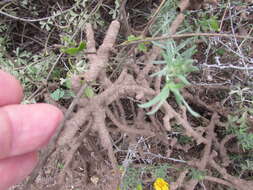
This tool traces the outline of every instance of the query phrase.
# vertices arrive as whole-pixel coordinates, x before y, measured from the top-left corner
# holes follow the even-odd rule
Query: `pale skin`
[[[22,87],[19,82],[12,76],[0,70],[0,182],[0,190],[6,190],[13,185],[21,182],[25,177],[31,173],[37,162],[37,151],[48,143],[48,142],[63,118],[63,115],[61,111],[52,105],[44,104],[20,105],[23,95]]]

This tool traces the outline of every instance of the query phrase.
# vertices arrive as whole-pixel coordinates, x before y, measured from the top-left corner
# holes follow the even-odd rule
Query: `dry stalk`
[[[119,121],[116,118],[113,114],[110,109],[106,109],[106,114],[111,121],[122,131],[130,134],[134,134],[146,136],[154,136],[155,134],[149,130],[147,129],[139,129],[131,128],[123,124]]]
[[[205,180],[213,182],[227,186],[231,188],[233,188],[233,185],[230,183],[226,181],[225,180],[210,176],[205,176],[204,180],[205,178]]]
[[[172,108],[169,104],[165,102],[163,105],[163,106],[165,110],[165,114],[169,113],[169,114],[173,115],[173,116],[177,121],[180,124],[184,127],[186,131],[186,135],[190,137],[193,137],[197,142],[197,144],[202,144],[200,143],[208,144],[208,141],[198,133],[194,130],[188,121],[186,117],[183,117]]]
[[[219,117],[217,113],[214,113],[212,116],[210,123],[207,127],[207,143],[203,151],[203,155],[199,162],[198,160],[196,165],[199,170],[202,171],[206,168],[208,161],[210,157],[211,151],[212,141],[215,136],[214,130],[216,122],[219,120]],[[190,181],[185,184],[185,189],[188,190],[194,190],[196,185],[200,182],[196,179],[191,179]]]
[[[176,181],[177,182],[172,183],[171,188],[171,190],[175,190],[183,186],[183,183],[186,176],[188,172],[187,168],[185,171],[181,172],[179,176]]]
[[[75,114],[74,115],[71,119],[67,120],[65,124],[65,128],[62,133],[61,136],[58,141],[58,145],[64,145],[69,143],[73,139],[80,127],[82,127],[86,121],[90,120],[90,116],[92,108],[90,107],[86,107],[82,109],[81,109]]]
[[[231,163],[231,162],[227,154],[227,149],[226,151],[225,145],[228,141],[237,136],[233,134],[230,135],[227,135],[219,144],[219,151],[222,161],[222,165],[226,167],[227,166]]]
[[[89,70],[85,73],[84,77],[87,82],[91,82],[96,80],[99,74],[105,67],[107,63],[109,58],[109,54],[112,49],[116,39],[120,26],[119,22],[117,21],[113,21],[110,26],[104,39],[103,43],[99,48],[97,51],[96,50],[95,46],[94,33],[90,24],[87,24],[86,28],[87,38],[87,51],[96,52],[96,54],[88,54],[87,56],[90,62],[90,66]]]
[[[227,180],[232,186],[238,190],[247,190],[252,189],[253,183],[252,181],[248,181],[241,179],[237,177],[231,176],[233,175],[228,174],[225,168],[223,168],[216,163],[213,157],[214,157],[218,154],[213,152],[212,157],[209,161],[209,164],[219,172],[225,180]]]
[[[66,158],[64,158],[65,162],[63,167],[59,174],[58,175],[58,184],[64,184],[65,177],[65,173],[69,166],[72,160],[75,153],[76,152],[83,141],[83,140],[89,131],[91,127],[92,123],[92,119],[90,119],[89,122],[86,127],[80,134],[80,135],[71,142],[70,141],[69,147],[71,147],[70,152],[69,150]]]
[[[100,106],[92,104],[94,105],[93,117],[94,116],[94,126],[96,131],[98,132],[101,144],[107,151],[108,149],[108,155],[114,170],[117,171],[117,166],[118,166],[116,158],[113,152],[113,144],[112,144],[109,132],[106,127],[105,122],[105,118],[106,116],[104,108]]]

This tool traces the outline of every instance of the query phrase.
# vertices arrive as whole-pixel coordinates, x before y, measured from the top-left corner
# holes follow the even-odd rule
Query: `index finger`
[[[21,102],[23,95],[22,88],[18,80],[14,77],[11,75],[1,70],[0,71],[0,106],[11,104],[17,104]]]

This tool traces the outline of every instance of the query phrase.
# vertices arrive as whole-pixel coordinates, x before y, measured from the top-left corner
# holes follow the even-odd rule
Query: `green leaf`
[[[139,36],[140,37],[133,36],[135,35],[130,35],[129,37],[128,35],[127,42],[130,42],[140,40],[143,38]]]
[[[177,77],[179,78],[184,85],[190,85],[190,84],[186,78],[186,77],[182,75],[178,75]]]
[[[190,176],[194,179],[199,180],[203,180],[205,176],[205,172],[198,170],[194,168],[192,168],[190,174]]]
[[[194,44],[192,47],[187,49],[187,50],[182,53],[181,52],[181,56],[185,58],[186,59],[190,59],[192,56],[193,55],[198,51],[195,49],[196,47]]]
[[[172,50],[170,49],[172,48],[169,48],[165,50],[167,51],[162,53],[162,54],[164,58],[164,60],[165,60],[167,64],[172,64],[173,62],[174,56],[175,56]]]
[[[166,64],[166,61],[154,61],[153,64]]]
[[[181,95],[179,90],[177,89],[171,89],[171,90],[173,93],[175,97],[176,101],[178,105],[182,105],[182,102],[186,107],[187,109],[190,113],[191,114],[195,117],[200,117],[200,116],[197,112],[193,111],[186,101],[185,100],[183,96]]]
[[[216,32],[220,31],[219,30],[219,24],[216,16],[213,16],[209,18],[204,18],[201,20],[199,22],[201,26],[204,31],[212,30]]]
[[[70,79],[66,79],[65,83],[64,83],[67,88],[70,89],[71,89],[72,83]]]
[[[166,100],[167,99],[164,99],[162,100],[156,105],[154,109],[147,113],[147,115],[151,115],[157,112],[162,105]]]
[[[157,76],[161,76],[166,74],[168,69],[166,68],[168,67],[164,67],[162,70],[157,72],[150,75],[152,77]]]
[[[217,51],[215,52],[221,56],[223,56],[226,52],[224,48],[220,48],[216,50]]]
[[[93,87],[87,87],[86,89],[85,87],[84,93],[86,97],[90,98],[94,97],[94,92],[92,88]]]
[[[141,43],[139,44],[138,45],[138,50],[143,52],[147,52],[147,48],[145,43]]]
[[[182,89],[185,85],[183,83],[179,83],[169,82],[167,85],[170,90],[175,90]]]
[[[81,42],[78,47],[74,48],[63,48],[62,51],[67,54],[71,55],[75,55],[82,51],[86,48],[86,43],[85,42]]]
[[[212,16],[209,21],[209,22],[211,29],[217,32],[219,31],[219,24],[216,16]]]
[[[51,95],[50,95],[53,100],[57,101],[63,97],[65,93],[64,90],[60,89],[55,90],[52,94],[51,92]]]
[[[182,95],[180,93],[178,89],[174,88],[175,89],[171,89],[171,90],[173,93],[175,97],[177,104],[180,105],[182,104],[182,100],[184,99]]]
[[[162,100],[166,99],[168,98],[170,89],[169,89],[167,85],[165,85],[161,92],[154,98],[148,102],[143,104],[137,105],[141,108],[146,108],[150,107],[155,104]]]
[[[86,43],[85,42],[81,42],[79,45],[79,47],[78,47],[80,51],[84,50],[86,47]]]
[[[64,97],[62,98],[67,99],[69,99],[75,97],[75,93],[73,91],[69,90],[65,90],[64,93]]]
[[[181,43],[176,47],[176,51],[178,52],[182,49],[186,47],[185,46],[189,45],[187,44],[193,44],[191,43],[195,40],[193,38],[189,38],[187,39],[182,41],[182,43]]]
[[[200,117],[200,115],[196,112],[192,110],[192,109],[184,99],[182,100],[187,109],[190,113],[191,114],[195,117]]]
[[[138,184],[136,188],[136,190],[143,190],[142,184]]]

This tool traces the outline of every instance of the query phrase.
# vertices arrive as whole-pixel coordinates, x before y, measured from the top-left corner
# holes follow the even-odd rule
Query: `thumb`
[[[38,150],[47,144],[53,134],[61,121],[63,117],[62,112],[57,108],[51,105],[45,104],[32,104],[28,105],[11,105],[0,108],[0,159],[23,154]]]

